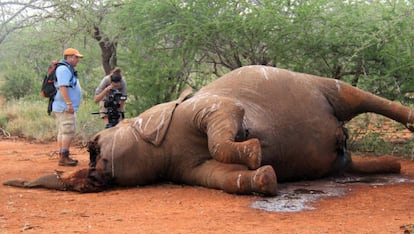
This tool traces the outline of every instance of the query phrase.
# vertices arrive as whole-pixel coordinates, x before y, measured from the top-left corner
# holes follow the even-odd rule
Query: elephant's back
[[[327,100],[323,90],[319,87],[330,80],[329,79],[267,66],[253,65],[252,66],[242,67],[231,72],[214,81],[200,90],[196,95],[215,95],[223,97],[228,97],[233,99],[245,108],[246,114],[252,117],[270,121],[277,120],[286,116],[292,117],[297,116],[301,118],[314,114],[326,113],[333,114],[332,108]]]
[[[311,95],[320,95],[319,90],[315,88],[319,85],[320,80],[324,78],[302,73],[294,72],[288,70],[267,66],[253,65],[236,69],[228,73],[207,85],[198,92],[198,94],[209,94],[221,96],[226,96],[238,99],[241,101],[247,101],[251,99],[256,100],[260,98],[267,100],[270,98],[287,98],[293,96],[299,98]]]

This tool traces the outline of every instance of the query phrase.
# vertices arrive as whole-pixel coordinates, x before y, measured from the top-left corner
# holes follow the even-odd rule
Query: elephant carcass
[[[400,165],[396,160],[388,158],[374,159],[368,162],[353,162],[346,147],[347,133],[343,123],[362,113],[371,112],[383,115],[401,123],[412,131],[413,118],[411,109],[402,105],[371,94],[340,81],[266,66],[247,66],[235,70],[212,82],[193,95],[187,90],[175,101],[155,106],[135,118],[124,120],[115,127],[101,131],[93,137],[90,143],[91,168],[85,169],[90,173],[64,173],[57,179],[63,181],[65,189],[86,192],[93,192],[103,190],[110,184],[123,186],[144,185],[162,181],[168,181],[219,189],[231,193],[244,194],[257,193],[274,196],[277,192],[277,182],[319,178],[325,176],[347,172],[352,173],[399,173]],[[4,184],[25,187],[23,181],[9,181]],[[43,182],[43,187],[52,187]]]

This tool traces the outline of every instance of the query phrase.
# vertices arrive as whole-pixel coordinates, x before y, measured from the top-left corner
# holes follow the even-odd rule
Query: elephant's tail
[[[350,166],[347,171],[348,172],[354,174],[387,174],[394,173],[396,174],[400,173],[401,167],[401,165],[395,157],[389,156],[381,156],[383,157],[374,158],[353,160]]]

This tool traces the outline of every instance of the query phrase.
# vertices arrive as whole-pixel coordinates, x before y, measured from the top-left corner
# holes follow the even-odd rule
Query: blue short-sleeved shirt
[[[63,99],[59,90],[59,86],[67,86],[69,97],[72,103],[75,112],[77,112],[79,108],[82,97],[82,90],[78,79],[75,75],[73,66],[69,65],[63,58],[60,62],[68,64],[70,68],[66,67],[68,66],[61,65],[57,67],[56,72],[57,81],[55,82],[55,86],[58,90],[53,102],[52,107],[52,112],[63,112],[68,110],[66,103]]]

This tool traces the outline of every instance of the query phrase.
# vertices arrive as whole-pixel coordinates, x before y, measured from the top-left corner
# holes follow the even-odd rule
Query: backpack
[[[50,64],[46,74],[43,80],[41,91],[42,96],[46,98],[49,98],[48,109],[47,111],[50,116],[52,110],[52,106],[54,99],[55,96],[57,92],[57,88],[55,87],[55,83],[57,80],[56,75],[55,73],[58,66],[63,65],[69,67],[67,64],[59,62],[58,60],[53,60]],[[73,78],[73,74],[71,80],[71,82]]]

